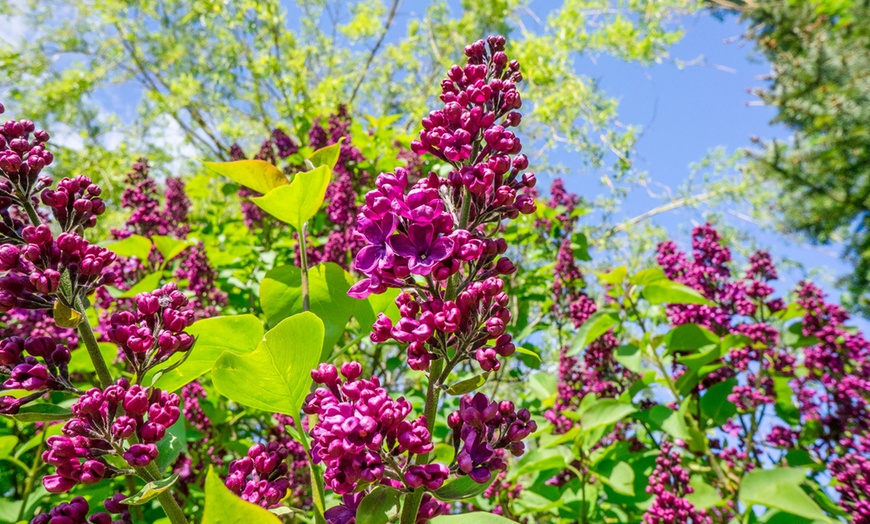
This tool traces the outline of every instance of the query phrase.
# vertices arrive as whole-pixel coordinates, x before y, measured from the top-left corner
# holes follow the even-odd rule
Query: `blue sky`
[[[741,39],[745,26],[734,16],[719,20],[706,12],[682,19],[686,35],[671,51],[669,58],[653,66],[634,65],[611,57],[580,58],[577,71],[597,79],[602,90],[620,101],[620,121],[643,126],[643,133],[637,147],[635,167],[647,172],[654,182],[675,188],[688,179],[691,164],[700,160],[712,149],[720,146],[730,153],[751,145],[750,137],[786,139],[790,133],[782,126],[770,124],[776,113],[774,108],[761,105],[748,89],[765,85],[762,76],[770,72],[769,64],[753,50],[752,44]],[[759,246],[769,249],[777,258],[789,258],[817,271],[819,277],[833,279],[847,272],[850,267],[840,259],[840,246],[815,246],[767,231],[743,217],[721,209],[730,223],[755,236]],[[658,216],[652,220],[667,228],[686,247],[691,226],[703,220],[704,206],[699,209],[685,209]],[[644,189],[638,189],[629,198],[623,211],[627,219],[657,206],[657,201],[649,197]],[[581,177],[568,177],[569,187],[581,192],[594,181]],[[806,274],[800,270],[794,270],[783,276],[785,287],[791,287]],[[837,292],[828,282],[826,287],[834,296]],[[679,62],[692,64],[678,68]]]

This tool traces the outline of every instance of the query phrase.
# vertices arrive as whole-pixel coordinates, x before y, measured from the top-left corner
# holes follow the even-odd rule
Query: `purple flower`
[[[436,238],[434,225],[428,224],[415,224],[409,226],[407,235],[401,233],[390,238],[389,245],[399,255],[409,259],[408,267],[411,273],[425,276],[429,274],[437,263],[445,259],[452,253],[453,243],[451,239],[443,237]]]
[[[357,271],[368,274],[385,263],[390,251],[387,240],[395,230],[397,222],[395,215],[386,215],[377,221],[362,216],[358,217],[358,232],[369,243],[357,253],[354,266]]]

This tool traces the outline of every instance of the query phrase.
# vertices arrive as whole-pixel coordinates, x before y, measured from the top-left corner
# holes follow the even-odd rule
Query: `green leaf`
[[[693,352],[705,347],[715,345],[720,346],[720,338],[704,327],[694,324],[683,324],[671,330],[665,337],[665,343],[669,354],[676,352]]]
[[[740,502],[747,505],[760,505],[809,519],[827,522],[833,522],[800,486],[806,479],[806,472],[799,468],[775,468],[773,469],[756,469],[746,474],[740,484],[739,495]]]
[[[166,478],[146,483],[138,492],[121,501],[124,505],[142,505],[155,498],[168,489],[178,480],[179,474],[174,474]]]
[[[704,481],[702,476],[698,475],[693,475],[690,480],[690,486],[694,489],[692,493],[686,495],[683,497],[699,509],[707,509],[725,502],[715,488]]]
[[[681,414],[674,410],[662,405],[656,405],[650,409],[636,413],[633,417],[649,424],[653,430],[658,429],[666,432],[675,438],[687,441],[691,440],[691,435],[684,419]]]
[[[584,432],[588,432],[596,428],[609,425],[617,422],[629,415],[638,411],[633,405],[614,399],[607,398],[596,401],[582,413],[581,420],[581,426]]]
[[[542,362],[540,355],[536,352],[522,346],[516,346],[516,352],[524,364],[534,369],[539,369]]]
[[[782,340],[784,345],[793,348],[802,348],[812,346],[820,343],[820,340],[816,337],[812,336],[808,337],[803,334],[803,322],[796,322],[788,326],[782,333]]]
[[[727,399],[737,384],[736,378],[731,378],[716,384],[709,388],[700,399],[700,406],[702,414],[712,420],[714,426],[720,426],[737,413],[736,405]]]
[[[599,311],[590,316],[584,324],[580,328],[573,341],[573,347],[568,351],[568,356],[572,356],[578,353],[591,343],[601,336],[614,326],[618,324],[619,320],[615,313],[610,311]]]
[[[620,266],[606,273],[596,273],[600,281],[607,284],[616,285],[622,284],[625,279],[627,275],[627,268],[624,266]]]
[[[472,498],[483,493],[495,480],[495,475],[487,482],[481,484],[476,482],[470,477],[466,475],[447,482],[440,488],[433,492],[434,496],[443,501],[451,501]]]
[[[621,345],[616,350],[614,354],[614,360],[623,365],[627,369],[635,373],[640,374],[642,370],[641,366],[642,356],[640,348],[634,345]]]
[[[461,396],[476,390],[484,385],[489,375],[489,372],[485,372],[467,379],[465,379],[454,384],[446,390],[448,394],[455,396]]]
[[[205,167],[218,174],[226,177],[241,185],[264,195],[274,189],[289,183],[283,172],[271,163],[261,160],[241,160],[232,162],[203,162]]]
[[[32,422],[42,422],[62,420],[67,420],[73,417],[73,413],[70,409],[53,404],[29,404],[20,408],[18,413],[14,415],[7,415],[19,422],[27,423]]]
[[[795,425],[800,423],[801,417],[800,409],[795,404],[793,399],[794,391],[790,385],[791,377],[785,377],[777,376],[773,378],[774,383],[775,403],[774,407],[777,415],[785,422],[791,425]]]
[[[539,372],[532,374],[529,378],[529,386],[532,392],[537,398],[543,402],[546,402],[555,397],[557,386],[557,378],[551,373]]]
[[[156,444],[159,452],[157,462],[158,469],[162,472],[172,464],[173,464],[179,455],[187,449],[185,418],[181,416],[173,425],[168,428],[164,437]]]
[[[251,201],[268,213],[278,219],[293,226],[297,231],[301,231],[304,224],[317,213],[323,202],[326,190],[331,178],[331,170],[325,166],[321,166],[313,170],[296,174],[291,184],[278,187],[268,192],[265,196],[252,198]]]
[[[334,169],[340,155],[340,147],[345,137],[343,137],[336,143],[317,150],[310,155],[308,159],[315,168],[322,166],[325,166],[331,170]]]
[[[668,280],[664,272],[661,268],[656,267],[643,270],[630,277],[629,279],[632,284],[643,286],[651,284],[654,282],[662,280]]]
[[[161,375],[154,385],[168,391],[174,391],[199,377],[211,369],[219,357],[226,351],[241,355],[253,352],[263,339],[264,328],[262,322],[254,315],[239,315],[237,316],[214,317],[197,321],[185,331],[197,339],[187,359],[178,367]]]
[[[281,524],[281,520],[273,514],[257,505],[245,501],[232,493],[214,471],[210,466],[205,485],[205,508],[201,524]]]
[[[8,456],[14,451],[15,447],[18,443],[18,437],[11,435],[0,436],[0,459],[4,458]]]
[[[600,479],[618,493],[632,497],[635,495],[634,488],[634,483],[635,475],[634,471],[628,463],[623,461],[616,464],[608,479],[603,477]]]
[[[324,361],[331,353],[333,348],[346,328],[352,311],[362,301],[348,296],[347,293],[354,281],[353,277],[335,263],[329,262],[309,268],[309,293],[310,311],[317,315],[323,322],[325,331],[322,352]],[[302,279],[301,268],[285,264],[267,272],[260,285],[260,304],[269,322],[274,324],[290,316],[303,311]]]
[[[140,280],[128,290],[119,295],[119,298],[131,298],[136,296],[137,294],[145,292],[151,292],[160,287],[160,282],[163,276],[162,271],[158,271],[147,275]]]
[[[140,235],[131,235],[131,236],[121,240],[104,244],[105,247],[120,257],[129,258],[134,257],[143,261],[147,261],[152,247],[152,243],[150,239]]]
[[[312,312],[304,312],[283,320],[265,335],[265,339],[253,352],[243,355],[226,352],[216,362],[212,372],[212,380],[219,393],[240,404],[270,412],[277,412],[297,417],[311,383],[310,371],[319,364],[324,331],[323,322]]]
[[[356,306],[354,310],[354,315],[362,326],[367,328],[373,325],[376,320],[379,313],[383,313],[394,322],[398,322],[401,316],[395,301],[401,291],[398,289],[389,289],[385,292],[380,294],[373,294],[361,301],[355,300]]]
[[[165,262],[168,262],[173,259],[181,253],[187,248],[195,244],[194,242],[186,240],[182,240],[160,235],[154,235],[152,238],[156,247],[163,257]]]
[[[378,486],[363,498],[358,508],[356,520],[357,524],[386,524],[389,520],[389,514],[393,508],[397,507],[399,500],[399,495],[396,490],[385,486]]]
[[[56,325],[65,328],[75,328],[80,324],[83,318],[82,314],[75,310],[63,304],[60,300],[56,300],[53,309],[53,319]]]
[[[430,520],[431,524],[515,524],[515,521],[491,513],[483,512],[468,512],[464,514],[440,516]]]
[[[714,304],[694,289],[685,285],[666,279],[659,279],[643,287],[640,294],[651,304],[689,304],[712,305]]]

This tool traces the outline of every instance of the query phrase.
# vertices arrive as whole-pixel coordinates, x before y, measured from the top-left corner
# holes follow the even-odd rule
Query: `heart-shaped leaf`
[[[265,338],[253,352],[243,355],[227,351],[218,359],[212,371],[212,380],[219,393],[240,404],[270,412],[277,412],[297,417],[311,383],[310,371],[319,364],[324,331],[323,322],[312,312],[304,312],[285,319],[266,334]]]
[[[326,166],[321,166],[309,171],[296,174],[292,183],[275,188],[261,197],[255,197],[250,200],[274,217],[293,226],[297,231],[301,231],[304,224],[317,213],[323,202],[326,190],[331,178],[331,169]]]

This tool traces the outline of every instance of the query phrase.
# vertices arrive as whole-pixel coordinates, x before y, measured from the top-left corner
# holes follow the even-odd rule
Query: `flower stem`
[[[158,495],[158,500],[166,515],[172,524],[189,524],[185,516],[182,509],[173,495],[170,490],[165,490]],[[152,482],[164,478],[154,462],[153,462],[143,468],[136,468],[140,475],[147,481]]]
[[[113,383],[113,379],[103,358],[93,331],[86,314],[86,308],[80,296],[75,298],[75,302],[76,308],[82,316],[81,322],[78,325],[78,331],[84,343],[99,379],[100,384],[104,390]]]
[[[301,282],[303,305],[302,303],[303,311],[310,311],[310,293],[308,275],[308,262],[307,257],[306,234],[307,224],[305,222],[299,232],[299,245],[301,265]]]
[[[41,457],[47,435],[47,427],[42,430],[42,438],[36,450],[34,460],[29,471],[26,479],[24,491],[21,498],[21,506],[16,520],[20,521],[23,520],[29,498],[33,491],[36,476],[42,464],[42,460]]]
[[[444,366],[444,358],[439,358],[431,363],[429,371],[429,376],[424,413],[427,423],[427,428],[431,434],[434,428],[440,394],[440,379],[442,375]],[[423,489],[417,489],[406,495],[404,506],[402,511],[400,524],[415,524],[417,516],[424,492]],[[429,459],[429,454],[418,455],[416,462],[419,464],[427,464]]]
[[[325,524],[325,519],[324,515],[325,509],[325,493],[323,479],[318,467],[311,461],[310,445],[300,420],[296,428],[299,438],[308,457],[308,466],[311,479],[312,491],[312,495],[315,513],[315,522],[318,524]]]

